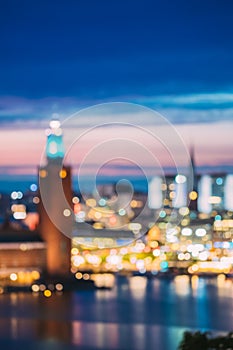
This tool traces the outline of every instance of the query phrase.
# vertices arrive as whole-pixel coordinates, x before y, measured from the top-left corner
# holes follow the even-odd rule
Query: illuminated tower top
[[[62,161],[65,154],[65,151],[63,141],[61,125],[59,120],[55,119],[52,119],[50,123],[50,128],[46,130],[47,139],[46,148],[46,154],[47,160],[48,162],[55,161]]]

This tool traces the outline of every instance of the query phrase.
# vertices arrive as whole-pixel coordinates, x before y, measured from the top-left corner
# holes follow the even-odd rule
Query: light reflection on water
[[[129,278],[129,287],[132,297],[136,298],[137,299],[141,299],[145,297],[146,290],[147,284],[147,278],[142,276],[136,276]]]
[[[184,330],[189,329],[195,329],[223,331],[230,331],[233,324],[233,284],[231,280],[226,280],[224,275],[213,279],[183,276],[178,276],[172,280],[166,279],[154,279],[148,280],[144,277],[138,276],[130,278],[120,278],[116,286],[111,290],[83,291],[58,295],[54,294],[48,299],[38,294],[18,293],[0,295],[0,348],[12,348],[22,349],[26,347],[36,349],[118,349],[144,349],[175,350]]]

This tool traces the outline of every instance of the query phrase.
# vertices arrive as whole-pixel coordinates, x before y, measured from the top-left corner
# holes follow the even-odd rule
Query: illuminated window
[[[47,171],[44,169],[43,169],[39,171],[39,175],[41,178],[45,178],[47,175]]]
[[[64,169],[62,169],[59,173],[60,178],[62,178],[62,179],[66,178],[67,174],[67,171]]]

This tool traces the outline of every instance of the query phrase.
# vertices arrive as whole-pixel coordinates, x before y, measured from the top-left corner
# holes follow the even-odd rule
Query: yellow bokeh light
[[[189,214],[189,208],[187,207],[181,207],[179,210],[179,214],[184,216]]]
[[[200,267],[196,264],[195,264],[191,266],[193,272],[197,272],[199,268]]]
[[[157,248],[159,244],[158,243],[157,241],[151,241],[150,243],[150,247],[153,248]]]
[[[175,199],[176,195],[175,191],[172,191],[172,193],[171,191],[169,195],[170,199]]]
[[[10,274],[10,278],[12,281],[16,281],[18,278],[18,277],[16,273],[12,273]]]
[[[96,211],[94,215],[94,216],[96,219],[100,219],[102,216],[102,214],[100,212]]]
[[[46,297],[50,297],[52,294],[50,290],[46,289],[44,292],[44,296]]]
[[[190,201],[191,200],[196,200],[198,196],[197,192],[195,191],[191,191],[189,194]]]
[[[154,241],[159,240],[160,236],[160,229],[156,226],[152,226],[150,230],[148,232],[148,241]]]
[[[163,183],[161,186],[162,191],[166,191],[167,189],[167,184]]]
[[[143,206],[143,202],[139,200],[132,200],[130,203],[131,208],[141,208]]]
[[[168,199],[164,199],[163,204],[166,206],[170,204],[168,203],[170,203]]]
[[[64,179],[64,177],[65,179],[67,175],[67,171],[65,169],[61,169],[63,170],[60,170],[59,174],[60,178]]]
[[[90,207],[95,207],[96,205],[96,200],[94,198],[90,198],[86,200],[86,205]]]
[[[132,200],[130,204],[132,208],[136,208],[137,206],[137,201],[136,200]]]
[[[39,171],[39,175],[41,178],[45,178],[47,175],[47,171],[44,169],[43,169]]]
[[[77,272],[75,275],[76,279],[82,279],[83,276],[81,272]]]
[[[176,184],[172,183],[169,185],[169,190],[174,191],[175,189],[175,185]]]
[[[96,229],[103,229],[104,227],[102,223],[98,222],[97,222],[93,224],[93,228]]]
[[[72,248],[71,251],[72,256],[73,255],[77,255],[79,252],[80,251],[76,248]]]
[[[31,287],[33,292],[39,292],[40,289],[38,285],[34,284],[35,285],[31,285],[33,286]]]
[[[189,220],[187,219],[183,219],[181,222],[182,227],[183,226],[187,226],[189,224]]]
[[[89,280],[90,277],[89,274],[85,273],[84,275],[83,273],[83,279],[85,280]]]
[[[40,274],[39,271],[35,270],[34,269],[31,273],[31,277],[35,280],[36,280],[40,278]]]

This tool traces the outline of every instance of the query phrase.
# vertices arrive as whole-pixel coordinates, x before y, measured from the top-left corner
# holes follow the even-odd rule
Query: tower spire
[[[197,176],[196,171],[195,154],[194,146],[193,143],[190,147],[190,152],[189,150],[190,155],[190,159],[189,174],[190,178],[192,175],[193,181],[193,190],[196,191],[197,191]]]
[[[52,161],[61,161],[64,157],[65,152],[64,147],[62,133],[61,125],[59,120],[57,119],[52,119],[50,122],[50,128],[46,130],[47,139],[46,148],[46,155],[47,161],[48,163]]]
[[[194,146],[192,145],[191,144],[189,153],[190,155],[190,159],[188,173],[187,191],[188,197],[188,205],[190,209],[190,210],[197,211],[197,200],[198,196],[197,187],[197,179],[196,168],[194,152]]]

